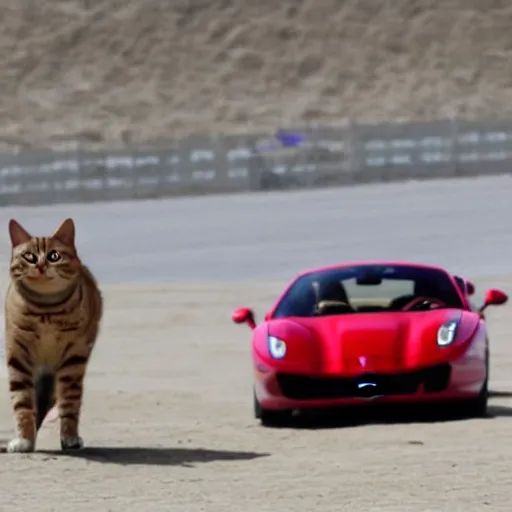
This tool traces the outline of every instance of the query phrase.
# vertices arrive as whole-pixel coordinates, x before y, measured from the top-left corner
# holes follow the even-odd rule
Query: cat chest
[[[35,330],[37,335],[34,345],[36,361],[41,365],[54,366],[62,359],[63,354],[70,342],[77,342],[80,335],[80,326],[78,322],[60,321],[48,321],[38,323]]]

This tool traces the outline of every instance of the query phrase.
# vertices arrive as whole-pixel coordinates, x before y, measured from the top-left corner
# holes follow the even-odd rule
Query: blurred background
[[[0,39],[0,204],[28,204],[170,196],[182,194],[322,186],[383,180],[480,174],[484,162],[488,173],[508,172],[511,122],[506,109],[512,98],[512,6],[508,1],[446,0],[262,0],[251,2],[247,0],[55,0],[46,3],[33,0],[3,0]]]

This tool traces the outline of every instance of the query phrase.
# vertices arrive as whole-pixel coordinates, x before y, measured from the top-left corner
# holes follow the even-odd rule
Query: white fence
[[[318,187],[340,184],[403,179],[419,179],[509,173],[512,156],[512,121],[474,122],[459,120],[439,120],[441,121],[394,124],[355,124],[342,128],[326,127],[285,130],[269,136],[265,134],[241,136],[209,137],[191,137],[168,149],[144,149],[130,148],[112,151],[39,149],[21,151],[15,154],[0,154],[0,205],[19,204],[35,204],[162,197],[175,195],[301,187]]]

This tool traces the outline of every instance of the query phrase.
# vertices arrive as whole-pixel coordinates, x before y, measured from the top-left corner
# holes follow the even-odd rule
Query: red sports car
[[[483,304],[478,308],[469,301],[475,290],[473,283],[442,268],[413,262],[367,261],[317,268],[301,273],[289,284],[260,324],[256,325],[253,312],[248,307],[233,310],[232,319],[235,323],[247,323],[252,330],[252,356],[255,375],[254,390],[254,414],[265,425],[275,425],[288,421],[296,410],[385,402],[453,401],[460,403],[468,414],[478,416],[485,415],[487,407],[489,366],[489,339],[483,313],[486,306],[504,304],[509,298],[502,290],[488,289]]]

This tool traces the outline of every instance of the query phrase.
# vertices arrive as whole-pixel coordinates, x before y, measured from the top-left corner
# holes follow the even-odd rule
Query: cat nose
[[[38,269],[40,274],[42,274],[46,271],[45,270],[44,264],[37,264],[36,267]]]

